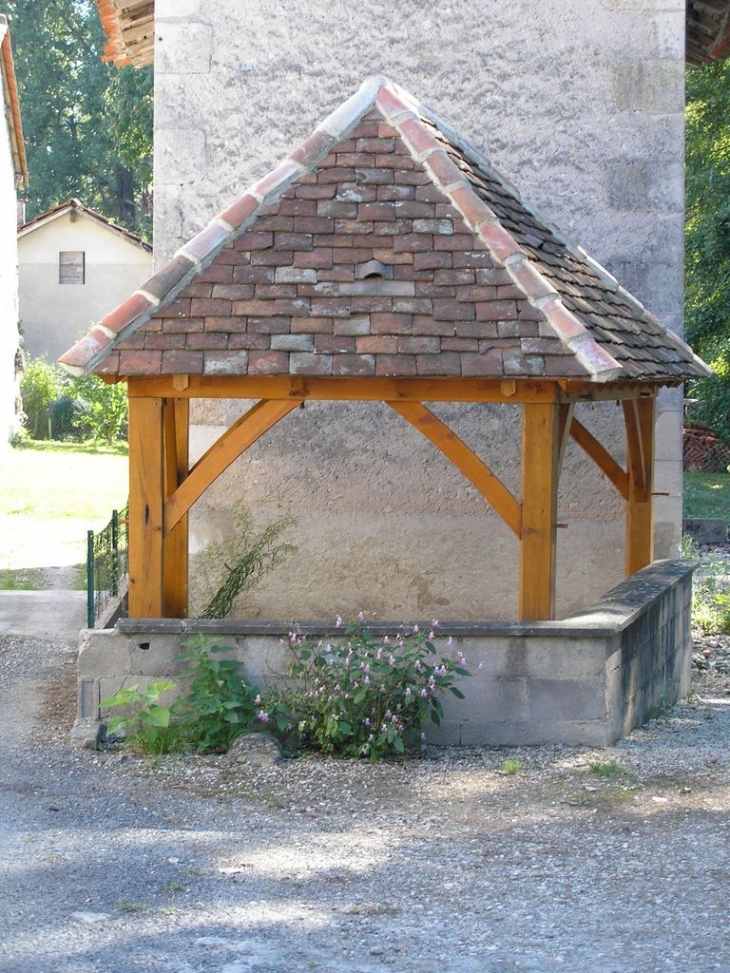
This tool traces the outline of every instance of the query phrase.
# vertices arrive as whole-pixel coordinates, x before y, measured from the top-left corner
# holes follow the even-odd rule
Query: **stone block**
[[[603,720],[607,717],[605,686],[605,679],[585,680],[555,679],[529,679],[529,718],[538,722],[553,722]]]
[[[613,68],[613,93],[617,109],[622,111],[661,114],[681,113],[684,108],[684,62],[679,59],[656,59],[658,60],[628,61]]]
[[[725,545],[728,540],[728,529],[725,520],[721,518],[685,518],[682,522],[682,533],[688,535],[698,544],[711,544]]]

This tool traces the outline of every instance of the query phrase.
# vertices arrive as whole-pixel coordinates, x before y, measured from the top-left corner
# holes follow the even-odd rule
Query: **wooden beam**
[[[517,403],[528,402],[556,402],[559,390],[555,382],[544,380],[515,380],[513,393],[511,380],[503,389],[502,380],[461,378],[410,378],[270,376],[188,376],[188,385],[182,389],[180,379],[170,375],[162,376],[129,378],[129,396],[151,397],[219,398],[370,401],[429,401]]]
[[[575,403],[563,403],[559,405],[558,428],[558,476],[560,476],[563,466],[564,458],[570,436],[570,431],[573,419]]]
[[[226,431],[195,464],[187,477],[166,501],[164,510],[165,518],[165,534],[169,533],[208,487],[243,452],[281,419],[300,404],[295,400],[264,400],[255,405]]]
[[[164,561],[163,589],[164,617],[175,618],[186,617],[188,606],[188,517],[186,513],[170,531],[163,531]],[[188,475],[189,450],[189,399],[166,399],[164,405],[165,455],[165,501],[171,496]]]
[[[128,600],[129,614],[131,618],[164,617],[163,515],[164,481],[165,471],[163,449],[163,400],[159,398],[138,398],[129,401],[129,571]]]
[[[607,477],[624,499],[628,501],[629,491],[629,476],[602,444],[573,416],[570,427],[570,435],[574,440],[596,464]]]
[[[655,399],[641,399],[623,403],[626,427],[629,483],[626,522],[626,550],[625,565],[626,575],[630,576],[652,562],[654,554],[653,481]]]
[[[517,536],[521,536],[521,514],[520,505],[503,483],[475,453],[446,425],[422,404],[413,402],[398,402],[388,401],[387,404],[433,443],[477,489]]]
[[[636,382],[628,383],[593,383],[570,380],[559,380],[558,385],[560,389],[560,400],[577,402],[618,401],[640,397],[651,397],[655,395],[659,386],[655,383]],[[681,382],[672,383],[665,384],[681,384]]]
[[[519,619],[523,621],[553,619],[555,614],[557,492],[559,477],[560,416],[558,406],[546,404],[527,404],[523,408],[522,463],[522,536],[520,544],[519,587]]]

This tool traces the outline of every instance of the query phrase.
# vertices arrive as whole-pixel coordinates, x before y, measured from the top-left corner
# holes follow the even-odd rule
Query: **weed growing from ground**
[[[606,778],[611,778],[619,776],[623,773],[621,766],[615,761],[602,762],[596,761],[589,763],[589,769],[592,774]]]
[[[242,503],[235,504],[233,531],[223,542],[208,545],[201,556],[200,565],[207,601],[198,614],[202,618],[224,618],[230,614],[237,598],[255,589],[272,570],[297,550],[294,544],[280,540],[281,535],[294,526],[294,520],[286,515],[268,522],[259,532],[255,527],[253,516]]]
[[[101,708],[122,707],[126,712],[110,719],[107,725],[108,734],[113,734],[118,730],[123,730],[127,741],[142,752],[154,754],[165,752],[175,747],[172,741],[174,734],[170,732],[171,708],[159,702],[161,697],[177,687],[171,680],[159,680],[140,690],[137,685],[121,689],[116,694],[101,700]]]
[[[713,555],[702,559],[693,577],[692,604],[692,626],[708,634],[730,632],[730,587],[728,580],[730,565],[723,559]],[[699,551],[691,538],[684,537],[682,544],[682,556],[691,559],[699,559]]]
[[[502,762],[500,769],[502,773],[508,775],[513,775],[522,769],[522,764],[519,760],[513,759],[507,759]]]
[[[230,654],[232,648],[209,643],[201,634],[187,643],[188,651],[179,656],[179,660],[190,664],[182,679],[188,684],[187,693],[180,696],[174,705],[172,715],[175,723],[180,726],[182,738],[187,741],[191,749],[201,752],[221,752],[227,750],[235,737],[256,725],[256,707],[255,703],[258,693],[242,676],[240,663],[235,660],[217,657],[223,654]]]

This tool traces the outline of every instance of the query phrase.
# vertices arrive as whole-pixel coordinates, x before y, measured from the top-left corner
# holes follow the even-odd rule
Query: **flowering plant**
[[[437,648],[436,622],[425,632],[416,625],[409,631],[390,636],[376,637],[369,631],[362,612],[358,619],[345,627],[342,638],[314,643],[294,633],[289,634],[288,641],[293,657],[288,671],[300,685],[296,688],[279,694],[268,710],[262,710],[257,717],[263,722],[269,722],[297,748],[315,750],[347,757],[366,757],[374,760],[421,747],[424,741],[423,724],[429,718],[438,725],[443,715],[441,698],[447,690],[459,698],[464,698],[460,689],[454,684],[456,677],[469,675],[463,656],[457,654],[455,658],[441,654]],[[449,638],[445,647],[450,650],[453,642]]]

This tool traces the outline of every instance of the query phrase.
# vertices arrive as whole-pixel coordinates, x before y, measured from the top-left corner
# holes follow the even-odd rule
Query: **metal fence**
[[[121,599],[128,570],[128,506],[121,511],[114,510],[110,521],[100,532],[89,531],[87,533],[87,628],[93,628],[109,603],[115,599]]]

